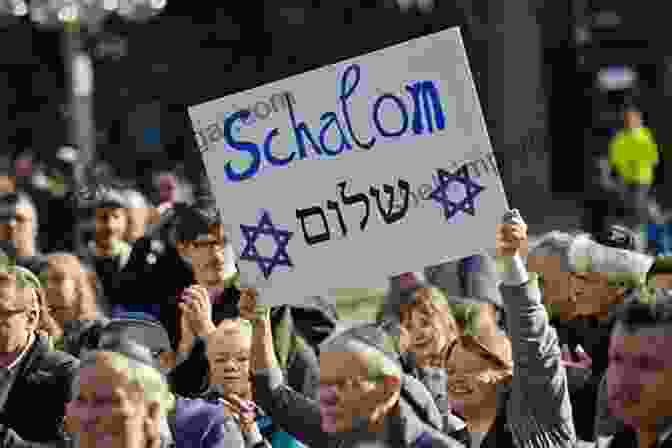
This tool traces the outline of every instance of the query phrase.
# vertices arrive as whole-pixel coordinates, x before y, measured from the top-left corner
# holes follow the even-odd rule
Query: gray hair
[[[122,192],[125,194],[127,202],[130,208],[147,208],[152,207],[145,195],[139,191],[134,189],[129,189]]]
[[[561,261],[561,265],[565,272],[572,272],[572,264],[570,261],[569,254],[573,241],[580,235],[588,235],[582,232],[575,232],[571,233],[558,231],[551,231],[541,236],[539,240],[530,246],[529,252],[527,257],[538,257],[557,256]]]
[[[33,235],[36,241],[39,234],[39,217],[37,208],[35,204],[30,195],[20,190],[17,194],[17,202],[15,208],[23,206],[31,209],[33,216]]]

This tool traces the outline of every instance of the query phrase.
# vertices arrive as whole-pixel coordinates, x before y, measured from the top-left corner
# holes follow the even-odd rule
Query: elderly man
[[[63,429],[66,402],[72,400],[71,385],[74,371],[78,363],[76,359],[65,353],[50,350],[47,339],[36,332],[40,318],[41,308],[40,304],[41,286],[36,276],[23,267],[6,267],[0,274],[0,447],[17,447],[60,446],[66,439]]]

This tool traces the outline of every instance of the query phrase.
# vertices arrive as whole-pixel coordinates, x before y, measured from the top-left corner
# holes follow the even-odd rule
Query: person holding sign
[[[431,289],[415,281],[414,276],[406,276],[405,287],[388,296],[388,303],[395,303],[402,323],[410,334],[418,335],[418,343],[410,343],[409,350],[416,350],[420,361],[429,360],[428,366],[443,369],[447,375],[446,394],[451,408],[465,420],[472,447],[574,447],[576,438],[566,376],[556,332],[550,325],[548,316],[542,304],[536,275],[528,273],[518,251],[527,246],[527,227],[518,215],[511,213],[497,231],[497,263],[502,281],[501,289],[506,325],[500,325],[494,307],[490,304],[460,300],[449,309],[458,332],[434,357],[428,357],[422,350],[421,332],[415,329],[417,320],[405,316],[416,312],[417,302],[424,303],[428,301],[417,299],[404,307],[398,297],[419,295]]]

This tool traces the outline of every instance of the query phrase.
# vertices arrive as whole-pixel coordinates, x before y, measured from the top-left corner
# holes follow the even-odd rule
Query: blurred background
[[[37,169],[47,172],[57,163],[59,148],[70,146],[82,149],[83,159],[112,176],[130,182],[154,199],[158,196],[157,177],[161,172],[174,172],[186,191],[203,188],[203,168],[187,113],[187,107],[454,26],[460,25],[491,139],[511,203],[523,211],[528,222],[540,231],[581,225],[585,212],[585,193],[590,188],[595,158],[606,155],[609,140],[622,125],[619,110],[626,96],[635,96],[659,146],[663,162],[659,167],[654,193],[663,206],[670,207],[663,174],[669,169],[670,126],[665,123],[672,93],[672,51],[665,35],[665,2],[649,0],[516,0],[500,1],[478,0],[286,0],[231,2],[84,0],[36,1],[0,0],[0,40],[2,51],[0,78],[0,171],[34,176]]]

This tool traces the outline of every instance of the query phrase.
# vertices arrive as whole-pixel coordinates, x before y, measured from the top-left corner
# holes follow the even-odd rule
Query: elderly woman
[[[241,319],[226,319],[219,324],[216,331],[211,335],[207,350],[211,389],[204,395],[209,401],[220,403],[235,416],[239,429],[250,446],[261,444],[284,448],[302,446],[297,440],[277,427],[274,423],[272,417],[266,414],[254,401],[250,362],[253,327],[249,321]]]

